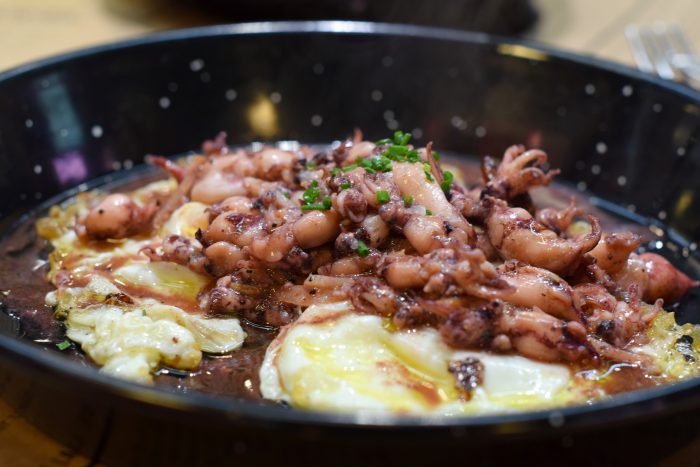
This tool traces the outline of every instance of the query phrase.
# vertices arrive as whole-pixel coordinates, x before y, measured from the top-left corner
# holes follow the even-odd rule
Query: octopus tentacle
[[[619,233],[606,233],[602,235],[600,240],[596,247],[591,250],[589,254],[596,259],[597,264],[605,271],[610,274],[615,274],[624,268],[627,264],[628,259],[632,253],[640,245],[640,236],[631,232],[621,232]]]
[[[560,170],[551,170],[545,173],[542,167],[547,161],[547,156],[545,152],[535,149],[526,151],[523,145],[514,145],[507,149],[502,160],[494,170],[490,162],[483,162],[482,170],[486,176],[483,195],[509,200],[526,193],[531,188],[535,186],[547,186]]]
[[[587,218],[591,226],[591,231],[571,238],[560,236],[534,219],[529,212],[521,208],[508,207],[503,201],[494,200],[486,224],[490,242],[504,259],[515,259],[537,267],[548,269],[555,273],[564,275],[573,273],[579,265],[583,255],[594,248],[599,242],[601,235],[601,231],[598,219],[588,214]]]
[[[512,287],[513,292],[503,299],[515,305],[529,307],[536,307],[549,314],[559,318],[583,323],[584,321],[577,299],[572,288],[565,280],[548,270],[535,267],[512,261],[507,261],[499,268],[499,277],[504,280]]]

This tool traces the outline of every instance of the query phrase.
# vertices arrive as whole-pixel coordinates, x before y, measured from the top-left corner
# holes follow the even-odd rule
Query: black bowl
[[[460,153],[500,155],[506,146],[518,142],[545,148],[564,180],[592,193],[606,209],[630,208],[625,216],[639,223],[668,226],[659,240],[681,256],[687,268],[696,266],[694,240],[700,231],[697,190],[700,185],[700,94],[679,85],[663,82],[624,67],[539,46],[474,33],[409,26],[334,21],[242,24],[171,32],[74,53],[0,73],[0,227],[7,231],[19,215],[46,199],[113,169],[141,162],[145,153],[177,154],[198,147],[203,140],[225,129],[231,143],[285,139],[319,143],[345,136],[359,125],[369,138],[382,138],[396,128],[412,131],[420,144],[434,139],[440,148]],[[118,463],[211,464],[221,459],[246,464],[293,459],[292,452],[306,461],[324,459],[341,464],[448,459],[468,454],[472,460],[519,459],[524,451],[540,464],[560,454],[575,463],[591,457],[569,455],[585,443],[635,442],[634,451],[596,448],[596,459],[656,460],[697,434],[700,380],[631,393],[590,405],[523,414],[460,418],[362,416],[309,412],[197,394],[180,394],[118,381],[17,337],[17,327],[4,316],[0,344],[6,400],[50,435],[95,459]],[[698,321],[695,306],[679,309],[680,319]],[[250,115],[255,106],[265,106],[264,117]],[[510,450],[494,449],[494,443],[513,442]]]

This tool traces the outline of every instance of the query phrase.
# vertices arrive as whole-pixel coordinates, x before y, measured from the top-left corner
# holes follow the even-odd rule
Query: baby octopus
[[[524,146],[514,145],[507,149],[502,160],[497,166],[490,157],[485,157],[482,163],[482,174],[486,182],[483,194],[508,201],[520,195],[527,193],[529,189],[535,186],[547,186],[559,172],[559,170],[552,170],[547,173],[543,171],[542,166],[547,160],[547,154],[540,150],[526,150]]]
[[[698,282],[691,279],[685,274],[677,269],[666,259],[656,253],[648,253],[637,254],[633,252],[639,244],[639,237],[629,232],[606,234],[598,245],[590,253],[605,272],[609,274],[611,280],[619,287],[624,290],[632,285],[636,286],[642,299],[647,302],[653,302],[658,299],[662,299],[666,302],[672,303],[677,301],[684,296],[689,289],[697,286]]]
[[[126,194],[109,194],[76,223],[76,230],[79,236],[98,240],[115,239],[121,239],[142,232],[150,227],[150,220],[157,210],[157,204],[153,203],[145,206],[139,206]]]
[[[647,362],[626,347],[646,330],[661,310],[661,300],[676,301],[697,284],[663,258],[651,253],[636,253],[640,238],[628,232],[603,233],[598,219],[571,203],[565,210],[536,209],[529,196],[530,188],[548,185],[559,171],[546,171],[547,155],[541,150],[510,146],[499,163],[488,157],[482,163],[483,183],[467,186],[438,161],[430,143],[424,148],[413,147],[410,134],[398,132],[392,138],[370,143],[358,132],[333,149],[317,152],[305,147],[291,151],[269,146],[257,151],[228,149],[223,136],[207,143],[202,153],[179,164],[157,157],[151,160],[177,179],[178,186],[165,200],[142,205],[121,194],[109,195],[77,221],[76,230],[87,239],[123,238],[159,228],[178,206],[192,200],[208,205],[208,224],[192,238],[168,235],[142,251],[152,261],[171,261],[211,277],[213,287],[200,293],[200,307],[212,313],[233,313],[267,326],[278,327],[294,320],[301,309],[315,303],[349,300],[358,313],[378,314],[391,320],[397,328],[436,327],[450,347],[520,354],[532,359],[593,365],[602,362]]]
[[[470,349],[488,348],[502,352],[514,350],[523,355],[538,360],[555,362],[562,361],[574,361],[593,358],[597,356],[587,341],[586,330],[580,323],[562,321],[536,308],[520,307],[498,301],[493,301],[485,305],[453,311],[441,325],[440,331],[447,343],[455,347]]]
[[[559,234],[533,218],[527,210],[517,207],[512,207],[502,200],[492,200],[489,214],[486,220],[486,225],[490,242],[504,259],[515,259],[531,265],[549,270],[557,274],[571,274],[577,269],[584,254],[592,250],[599,243],[601,236],[601,230],[598,220],[593,216],[587,215],[591,228],[590,232],[580,234],[570,237],[564,233]]]

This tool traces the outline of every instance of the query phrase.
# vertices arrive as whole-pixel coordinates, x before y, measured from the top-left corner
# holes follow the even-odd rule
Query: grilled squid
[[[491,159],[485,158],[482,164],[482,172],[486,182],[483,194],[507,200],[510,200],[520,195],[527,193],[530,188],[537,186],[547,186],[560,170],[551,170],[547,173],[541,168],[547,161],[547,155],[543,151],[535,149],[527,150],[522,145],[513,145],[506,150],[502,160],[497,166]]]
[[[589,222],[591,226],[591,231],[571,237],[564,235],[559,235],[534,219],[530,213],[524,209],[515,207],[510,207],[502,201],[495,201],[486,220],[486,225],[490,242],[504,259],[515,259],[537,267],[547,269],[555,273],[564,275],[573,273],[579,265],[583,255],[593,249],[599,242],[601,235],[601,230],[598,220],[591,215],[587,216]]]
[[[122,239],[140,232],[148,228],[150,220],[156,211],[156,205],[139,206],[126,195],[117,193],[109,195],[102,200],[99,204],[90,210],[84,218],[79,221],[76,227],[79,235],[98,240],[113,239]]]

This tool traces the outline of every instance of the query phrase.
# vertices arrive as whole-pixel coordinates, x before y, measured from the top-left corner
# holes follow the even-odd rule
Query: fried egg
[[[47,295],[46,302],[55,308],[57,316],[65,321],[67,337],[79,344],[84,352],[101,367],[100,371],[120,378],[152,384],[154,371],[163,366],[184,370],[195,370],[202,359],[203,353],[224,354],[235,350],[243,344],[245,334],[238,320],[231,317],[216,319],[206,317],[197,309],[198,293],[211,284],[211,278],[174,263],[149,261],[140,251],[144,248],[158,244],[160,238],[170,235],[180,235],[193,239],[197,230],[208,224],[207,205],[190,202],[178,208],[163,227],[153,236],[141,236],[117,241],[81,242],[72,228],[76,218],[86,211],[93,194],[87,194],[77,198],[73,205],[52,211],[38,226],[41,235],[48,239],[54,247],[50,260],[49,278],[53,280],[60,273],[69,273],[74,286],[61,287]],[[133,192],[132,198],[139,203],[150,192],[166,193],[174,187],[173,182],[159,181]]]
[[[505,412],[564,405],[583,396],[568,366],[534,361],[517,355],[498,355],[481,352],[458,351],[447,347],[436,330],[429,328],[402,331],[394,330],[379,316],[355,314],[349,302],[310,306],[296,322],[286,327],[268,348],[260,373],[261,391],[265,398],[286,402],[295,407],[358,413],[363,411],[409,413],[467,414]],[[449,362],[476,358],[483,366],[483,379],[468,399],[456,386],[454,377],[448,370]]]

